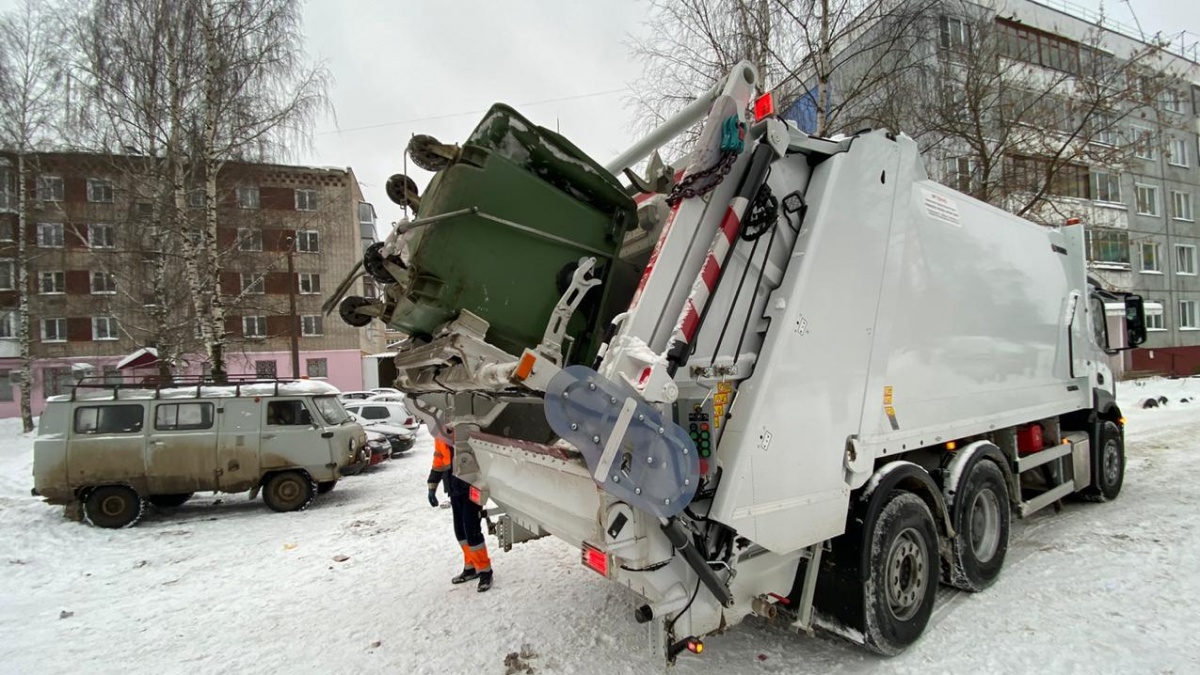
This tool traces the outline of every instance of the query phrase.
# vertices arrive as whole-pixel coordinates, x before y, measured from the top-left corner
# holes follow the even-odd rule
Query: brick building
[[[180,353],[176,374],[207,373],[177,241],[156,227],[165,200],[157,199],[146,158],[68,153],[42,153],[27,157],[26,195],[31,349],[34,358],[32,398],[35,415],[46,397],[62,391],[80,376],[152,375],[152,356],[142,351],[168,339]],[[218,181],[220,289],[226,304],[226,356],[228,373],[324,378],[343,390],[362,388],[364,353],[378,351],[375,334],[346,326],[334,315],[324,317],[319,306],[359,260],[364,244],[374,239],[375,216],[351,170],[227,162]],[[18,279],[16,267],[17,198],[15,157],[0,155],[0,418],[19,415]],[[205,192],[197,189],[187,192],[187,221],[202,223]],[[297,334],[300,372],[292,373],[290,349],[293,331]],[[118,366],[139,354],[144,357],[118,371]]]

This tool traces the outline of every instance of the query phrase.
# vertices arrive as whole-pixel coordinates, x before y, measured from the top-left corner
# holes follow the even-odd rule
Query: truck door
[[[252,398],[233,398],[219,401],[220,407],[217,438],[218,488],[224,492],[239,492],[251,489],[257,485],[261,475],[261,468],[259,452],[263,402]]]
[[[216,456],[215,405],[210,401],[187,400],[174,402],[160,401],[153,406],[152,427],[146,436],[147,478],[148,488],[151,494],[177,494],[216,489],[217,460]]]
[[[303,399],[280,398],[266,401],[261,446],[262,467],[264,471],[276,468],[293,467],[309,467],[321,473],[330,461],[331,454],[328,441],[316,430],[312,411],[307,408]]]

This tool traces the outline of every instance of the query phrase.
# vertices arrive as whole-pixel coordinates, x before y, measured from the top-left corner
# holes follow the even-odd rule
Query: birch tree
[[[14,154],[16,160],[14,189],[16,201],[17,225],[15,234],[16,256],[16,285],[18,298],[19,344],[21,364],[20,407],[24,431],[28,433],[34,429],[30,396],[33,381],[30,328],[30,296],[28,236],[30,211],[27,186],[36,169],[32,160],[33,153],[42,149],[52,137],[60,108],[57,96],[62,81],[60,39],[53,17],[45,5],[37,0],[23,0],[15,9],[0,17],[0,144]]]

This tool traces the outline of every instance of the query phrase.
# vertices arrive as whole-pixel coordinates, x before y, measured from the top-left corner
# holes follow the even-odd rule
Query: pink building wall
[[[342,391],[363,389],[363,364],[362,353],[358,350],[300,351],[300,375],[306,376],[307,359],[326,359],[327,377],[312,377],[329,382]],[[93,375],[102,376],[104,366],[115,366],[122,357],[80,357],[56,359],[38,359],[33,363],[34,386],[31,392],[31,406],[35,416],[40,415],[45,406],[43,369],[71,367],[81,363],[93,366]],[[293,377],[290,352],[261,352],[257,353],[235,353],[227,355],[228,373],[254,375],[257,361],[275,361],[277,377],[288,380]],[[0,400],[0,419],[20,417],[20,385],[12,385],[12,400]],[[194,364],[180,371],[180,375],[200,375],[202,370],[201,359],[193,358],[187,361]],[[21,365],[18,359],[0,358],[0,370],[19,372]],[[152,368],[122,371],[124,375],[152,375],[156,372]]]

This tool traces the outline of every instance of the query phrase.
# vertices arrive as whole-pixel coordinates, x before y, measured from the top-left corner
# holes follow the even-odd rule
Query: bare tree
[[[33,383],[30,325],[28,252],[29,208],[27,192],[28,179],[32,174],[31,155],[44,147],[52,136],[60,109],[57,96],[62,79],[60,42],[50,11],[37,0],[24,0],[17,8],[0,18],[0,143],[14,154],[16,160],[15,185],[17,220],[16,233],[16,286],[18,295],[19,337],[21,365],[20,407],[24,430],[29,433],[33,428],[30,392]]]

